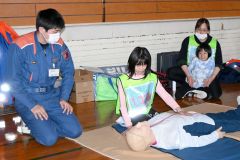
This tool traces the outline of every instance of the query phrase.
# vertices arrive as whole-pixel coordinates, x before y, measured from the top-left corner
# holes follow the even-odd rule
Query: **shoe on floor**
[[[205,99],[207,97],[207,93],[203,91],[199,90],[192,90],[191,92],[195,94],[193,96],[200,99]]]
[[[191,89],[190,91],[186,92],[182,98],[188,97],[192,97],[194,94]]]
[[[21,134],[30,134],[31,132],[24,122],[22,121],[21,120],[21,125],[17,127],[17,131]]]
[[[240,94],[237,98],[237,104],[240,105]]]

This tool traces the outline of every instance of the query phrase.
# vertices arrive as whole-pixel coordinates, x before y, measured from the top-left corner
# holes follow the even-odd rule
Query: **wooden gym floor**
[[[12,120],[13,117],[18,115],[16,114],[1,116],[0,120],[5,120],[6,124],[6,128],[0,130],[0,159],[5,160],[37,159],[60,160],[73,159],[92,160],[105,160],[109,159],[84,147],[69,140],[61,138],[54,146],[48,147],[43,146],[35,142],[35,141],[31,136],[27,135],[22,135],[18,134],[18,138],[15,142],[11,143],[5,140],[4,133],[10,132],[17,133],[15,124]],[[114,114],[115,101],[106,101],[104,102],[93,102],[78,104],[73,104],[75,114],[77,115],[85,131],[91,130],[97,128],[112,124],[116,118]],[[236,98],[240,93],[240,84],[222,84],[223,94],[219,100],[212,100],[207,102],[221,104],[231,106],[237,106]],[[205,101],[198,99],[189,97],[178,101],[179,105],[183,107],[202,103]],[[170,109],[160,98],[156,95],[153,106],[158,111],[166,111]]]

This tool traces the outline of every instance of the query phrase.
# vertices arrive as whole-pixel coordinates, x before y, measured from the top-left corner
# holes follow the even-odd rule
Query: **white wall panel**
[[[63,34],[63,38],[71,51],[75,67],[84,66],[106,66],[127,64],[128,56],[135,46],[144,46],[148,48],[152,56],[152,68],[156,70],[156,54],[162,52],[173,51],[177,51],[180,49],[182,40],[187,36],[193,33],[196,21],[196,19],[191,19],[189,20],[182,20],[160,21],[139,22],[119,23],[84,24],[67,25],[67,26]],[[240,59],[240,18],[222,18],[220,19],[210,19],[211,29],[211,34],[218,39],[222,47],[224,62],[232,58],[236,58]],[[19,34],[23,34],[35,30],[35,28],[30,26],[31,27],[14,27]]]

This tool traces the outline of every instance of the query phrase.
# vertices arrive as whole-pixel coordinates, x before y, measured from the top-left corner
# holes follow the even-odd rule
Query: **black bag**
[[[228,66],[224,66],[224,68],[220,71],[219,75],[219,79],[220,83],[239,83],[240,81],[240,73],[236,70]]]
[[[169,79],[167,77],[166,73],[168,69],[172,67],[177,66],[177,60],[179,56],[179,52],[177,51],[173,51],[171,52],[166,52],[158,53],[157,56],[157,71],[158,77],[160,81],[164,87],[165,88],[171,88],[171,84]]]

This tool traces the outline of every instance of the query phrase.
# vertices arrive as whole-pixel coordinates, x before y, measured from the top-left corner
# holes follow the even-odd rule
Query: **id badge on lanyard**
[[[49,69],[49,77],[58,77],[60,72],[60,69],[56,69],[55,66],[55,62],[52,61],[52,67],[53,68]]]

